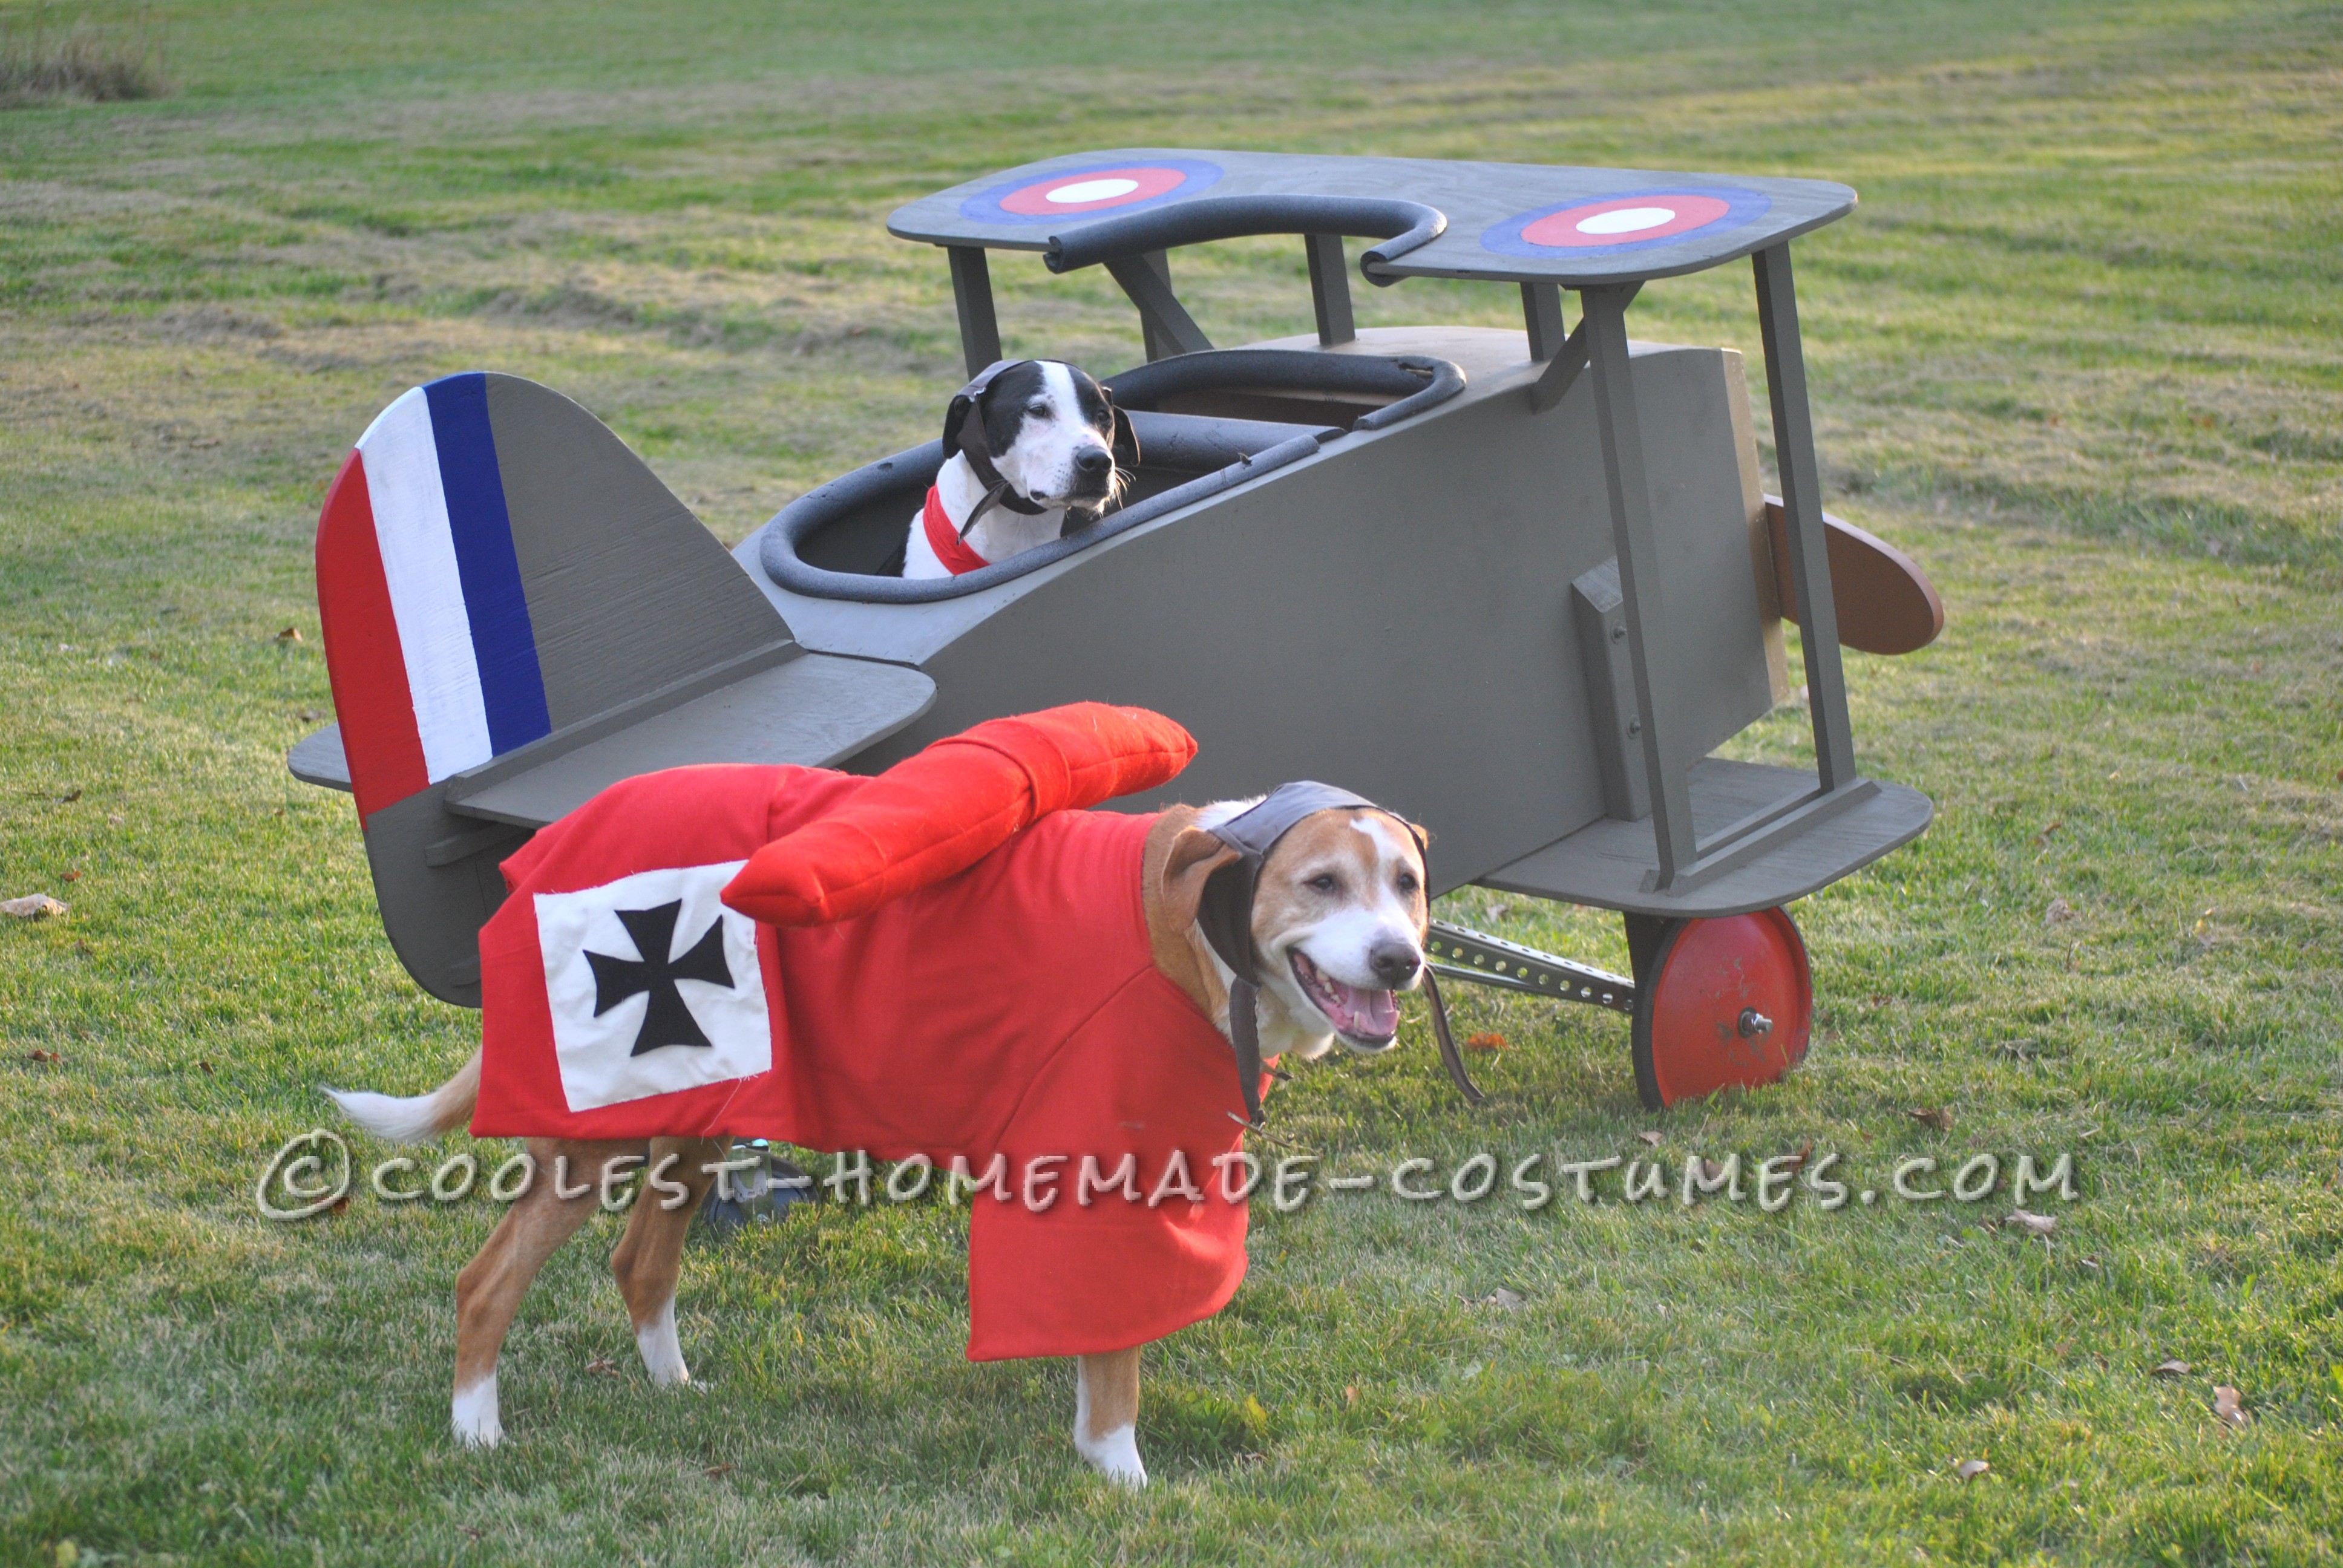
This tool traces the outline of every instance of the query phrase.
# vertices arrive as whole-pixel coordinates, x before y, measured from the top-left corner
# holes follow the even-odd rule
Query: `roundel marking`
[[[1482,235],[1483,248],[1502,254],[1529,256],[1551,256],[1566,252],[1613,254],[1659,246],[1714,227],[1739,227],[1755,220],[1770,208],[1770,199],[1756,191],[1720,187],[1648,190],[1594,200],[1580,199],[1518,215],[1493,226]]]
[[[1194,194],[1219,180],[1222,172],[1218,166],[1195,160],[1175,159],[1122,166],[1099,166],[1059,171],[1041,179],[1024,178],[989,189],[962,202],[961,216],[974,221],[1018,224],[1050,221],[1097,212],[1132,209]]]

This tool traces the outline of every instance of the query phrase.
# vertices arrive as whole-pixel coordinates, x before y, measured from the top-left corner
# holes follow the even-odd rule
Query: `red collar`
[[[965,542],[954,529],[937,487],[931,486],[927,495],[922,515],[926,538],[940,562],[956,577],[980,570],[992,564]]]

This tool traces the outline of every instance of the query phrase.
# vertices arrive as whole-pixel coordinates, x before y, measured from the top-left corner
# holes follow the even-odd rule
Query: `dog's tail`
[[[393,1142],[407,1143],[431,1140],[468,1120],[478,1099],[482,1055],[477,1050],[451,1079],[426,1095],[401,1098],[364,1091],[325,1091],[358,1127]]]

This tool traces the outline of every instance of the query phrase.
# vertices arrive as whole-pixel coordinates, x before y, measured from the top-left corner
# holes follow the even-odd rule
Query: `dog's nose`
[[[1112,467],[1112,457],[1107,450],[1096,447],[1083,448],[1074,457],[1074,466],[1082,476],[1094,477],[1106,474]]]
[[[1396,988],[1404,984],[1414,977],[1421,962],[1420,954],[1411,943],[1391,941],[1378,944],[1370,950],[1368,957],[1369,965],[1377,978],[1389,987]]]

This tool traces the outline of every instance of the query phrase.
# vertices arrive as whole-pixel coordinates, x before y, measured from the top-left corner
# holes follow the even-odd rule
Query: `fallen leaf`
[[[1815,1144],[1810,1141],[1794,1152],[1783,1157],[1785,1162],[1784,1169],[1790,1172],[1795,1172],[1803,1169],[1809,1161]]]
[[[585,1369],[588,1373],[612,1376],[619,1375],[616,1363],[608,1358],[598,1358],[588,1362]]]
[[[2079,1261],[2082,1267],[2097,1271],[2101,1271],[2101,1264],[2096,1257],[2085,1257]]]
[[[76,869],[67,870],[60,874],[60,881],[70,884],[81,879],[83,872]]]
[[[734,1464],[727,1462],[704,1468],[703,1475],[709,1478],[718,1478],[731,1473],[735,1468]]]
[[[2185,1377],[2191,1370],[2191,1363],[2178,1359],[2167,1359],[2152,1369],[2150,1376],[2170,1379]]]
[[[1654,1147],[1659,1146],[1663,1141],[1664,1134],[1656,1131],[1643,1131],[1634,1135],[1640,1140]]]
[[[2046,842],[2049,838],[2060,829],[2063,825],[2062,820],[2054,819],[2039,830],[2036,836],[2037,842]]]
[[[287,626],[276,634],[276,639],[281,642],[297,643],[302,641],[302,636],[297,627]]]
[[[1868,1005],[1874,1008],[1887,1006],[1891,999],[1885,994],[1875,994],[1868,998]]]
[[[2250,1422],[2252,1416],[2242,1405],[2242,1395],[2237,1389],[2226,1385],[2217,1385],[2214,1391],[2214,1412],[2218,1419],[2231,1427],[2241,1428]]]
[[[1907,1110],[1906,1114],[1915,1121],[1940,1131],[1949,1131],[1954,1122],[1953,1113],[1946,1108],[1936,1107],[1933,1108],[1914,1108]]]
[[[1355,1406],[1361,1394],[1357,1385],[1346,1385],[1343,1391],[1344,1402],[1346,1406]]]
[[[1524,1304],[1524,1298],[1506,1288],[1499,1287],[1493,1291],[1490,1296],[1482,1299],[1478,1304],[1491,1305],[1502,1311],[1515,1311]]]
[[[2008,1222],[2035,1236],[2046,1237],[2055,1232],[2057,1223],[2056,1218],[2019,1210],[2008,1215]]]
[[[1725,1169],[1720,1163],[1703,1156],[1701,1162],[1704,1181],[1713,1183],[1719,1179]]]
[[[214,1072],[212,1066],[206,1060],[199,1060],[196,1063],[197,1068],[208,1076]]]
[[[1971,1482],[1989,1473],[1991,1469],[1989,1462],[1980,1459],[1970,1459],[1960,1462],[1955,1468],[1955,1473],[1957,1479],[1964,1483]]]
[[[2049,925],[2062,923],[2077,918],[2078,911],[2062,897],[2054,897],[2045,910],[2043,924]]]
[[[305,709],[298,711],[297,718],[302,721],[313,722],[322,718],[324,714],[313,709]]]
[[[1493,1032],[1483,1032],[1470,1036],[1464,1043],[1467,1050],[1490,1052],[1500,1051],[1508,1049],[1508,1043],[1503,1034]]]
[[[35,1049],[30,1052],[28,1060],[35,1063],[60,1063],[62,1060],[58,1053],[41,1049]]]
[[[189,446],[193,448],[206,448],[218,447],[221,443],[220,438],[216,437],[202,437],[190,442]]]
[[[65,791],[56,798],[60,803],[70,803],[79,799],[85,792],[81,787],[74,787]]]
[[[1513,913],[1513,906],[1508,903],[1501,902],[1490,906],[1489,918],[1497,921],[1501,921],[1508,918]],[[2343,777],[2342,773],[2338,777]]]
[[[69,906],[45,894],[35,894],[0,901],[0,913],[21,919],[34,920],[65,916],[69,911]]]
[[[108,814],[106,820],[109,825],[119,827],[125,824],[126,819],[118,814]]]

